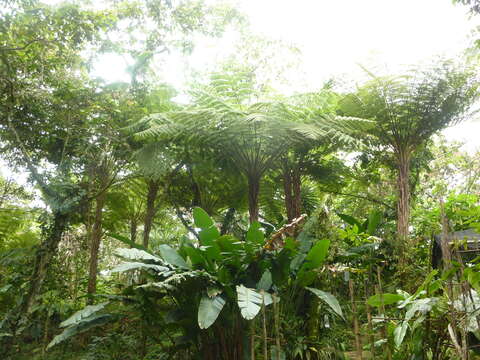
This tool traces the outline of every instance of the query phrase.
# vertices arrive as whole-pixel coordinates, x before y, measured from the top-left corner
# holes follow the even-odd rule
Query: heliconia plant
[[[299,240],[287,239],[283,248],[272,250],[265,249],[265,237],[259,222],[253,222],[242,240],[229,235],[222,235],[209,215],[199,207],[193,210],[194,225],[200,230],[198,244],[185,238],[178,250],[166,244],[159,246],[157,255],[140,246],[117,249],[116,253],[123,261],[109,271],[109,275],[142,271],[141,281],[125,289],[124,294],[110,301],[148,297],[153,305],[163,302],[169,305],[184,335],[194,337],[204,346],[211,346],[208,341],[209,331],[216,333],[220,330],[231,335],[220,338],[215,346],[220,358],[225,351],[229,352],[232,359],[240,359],[245,352],[242,339],[246,336],[249,323],[255,319],[262,309],[282,300],[279,289],[292,285],[304,288],[328,305],[333,313],[343,318],[342,310],[337,299],[330,293],[310,287],[317,277],[317,269],[323,266],[329,247],[329,240],[314,241],[306,236],[299,236]],[[63,322],[64,332],[54,338],[50,345],[55,345],[78,333],[118,318],[119,314],[104,318],[109,308],[108,301],[101,304],[87,307]]]

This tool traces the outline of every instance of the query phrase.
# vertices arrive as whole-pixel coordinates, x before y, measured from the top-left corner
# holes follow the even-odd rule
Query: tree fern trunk
[[[283,180],[285,199],[285,206],[287,214],[287,218],[289,223],[295,219],[301,216],[301,177],[300,170],[298,166],[292,167],[284,166],[283,173]]]
[[[258,221],[259,215],[259,199],[260,181],[259,177],[253,176],[248,176],[248,189],[249,211],[249,219],[250,223]]]
[[[283,180],[285,207],[287,215],[288,223],[292,222],[295,217],[294,214],[294,206],[292,190],[292,179],[291,172],[289,168],[285,166],[283,170]]]
[[[148,248],[149,242],[149,238],[152,227],[153,222],[157,209],[155,201],[157,197],[160,187],[160,182],[157,180],[153,180],[151,179],[147,181],[148,188],[146,206],[146,211],[144,223],[143,242],[144,247]]]
[[[137,223],[136,219],[131,219],[130,224],[130,240],[135,243],[136,242],[137,234]]]
[[[297,218],[301,216],[302,209],[301,188],[301,177],[300,170],[298,166],[297,166],[293,169],[292,173],[292,177],[293,199],[293,205],[294,213],[293,211],[294,218]]]
[[[408,151],[400,151],[398,155],[398,171],[397,184],[398,188],[397,211],[397,226],[398,246],[400,253],[401,258],[408,239],[409,229],[410,201],[410,186],[409,182],[410,170],[410,155]]]
[[[102,192],[96,199],[95,215],[93,227],[92,232],[90,252],[89,275],[87,291],[88,296],[87,301],[88,305],[93,303],[93,296],[96,292],[96,284],[98,268],[98,254],[102,236],[103,206],[104,208],[106,197],[106,192]]]

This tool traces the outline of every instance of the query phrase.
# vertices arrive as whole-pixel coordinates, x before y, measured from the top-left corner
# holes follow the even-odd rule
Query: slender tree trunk
[[[292,178],[293,198],[294,218],[297,218],[301,216],[302,209],[301,188],[301,177],[300,170],[298,166],[297,166],[293,169],[292,174]]]
[[[358,316],[356,304],[355,300],[355,296],[353,284],[353,281],[350,277],[349,282],[349,291],[352,310],[352,317],[353,327],[355,339],[355,347],[357,355],[357,359],[362,360],[363,356],[362,346],[361,341],[361,336],[359,328]]]
[[[146,211],[144,223],[143,242],[144,247],[148,248],[150,234],[152,227],[153,222],[157,209],[155,201],[157,197],[160,187],[160,182],[157,180],[153,180],[151,179],[147,181],[148,188],[146,206]]]
[[[410,153],[405,150],[398,152],[398,173],[397,184],[398,188],[397,211],[397,227],[398,245],[401,257],[402,257],[403,251],[406,247],[408,239],[409,229],[410,201],[410,186],[409,182],[410,170]]]
[[[234,220],[235,212],[236,211],[235,208],[231,207],[232,208],[229,208],[225,215],[221,228],[221,235],[226,235]]]
[[[21,308],[20,314],[27,314],[31,308],[38,294],[39,294],[48,270],[48,266],[57,252],[58,246],[67,227],[69,216],[65,213],[57,212],[53,214],[53,221],[48,231],[44,240],[36,253],[29,289],[27,294],[24,298]]]
[[[137,223],[136,219],[131,219],[130,224],[130,240],[134,243],[136,242],[137,234]]]
[[[298,166],[292,168],[285,164],[283,171],[283,180],[285,199],[285,206],[287,214],[287,218],[289,223],[295,219],[301,216],[301,177],[300,170]]]
[[[105,203],[106,197],[106,192],[103,192],[97,197],[96,202],[95,215],[93,227],[92,231],[90,253],[89,273],[89,277],[87,291],[88,296],[87,301],[88,305],[93,303],[93,296],[96,292],[96,285],[98,266],[98,254],[102,236],[102,231],[103,209]]]
[[[283,181],[285,201],[285,207],[287,215],[287,219],[289,223],[292,222],[295,217],[294,214],[294,206],[292,190],[292,180],[291,171],[286,165],[283,170]]]
[[[260,181],[259,177],[255,176],[248,176],[248,189],[249,211],[249,219],[250,223],[258,221],[259,215],[259,201]]]

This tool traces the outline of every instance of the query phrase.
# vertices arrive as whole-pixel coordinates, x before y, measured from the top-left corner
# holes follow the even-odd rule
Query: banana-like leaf
[[[253,289],[248,288],[242,285],[236,287],[237,295],[237,301],[243,317],[248,320],[252,320],[257,315],[260,310],[263,303],[263,298],[262,294],[258,292]]]
[[[246,241],[253,243],[260,244],[264,243],[264,235],[263,231],[260,230],[261,226],[261,225],[258,221],[254,221],[250,226],[247,232],[246,237]]]
[[[169,264],[176,266],[181,268],[188,269],[190,268],[183,258],[179,255],[177,251],[168,245],[164,244],[163,244],[159,246],[159,250],[163,259]]]
[[[201,329],[206,329],[214,323],[218,317],[225,304],[225,300],[219,295],[213,297],[203,296],[200,302],[198,313],[198,324]]]
[[[394,333],[394,341],[397,348],[400,347],[403,342],[405,336],[408,328],[408,323],[407,321],[403,321],[402,323],[395,328]]]
[[[374,235],[382,219],[382,213],[379,211],[374,211],[369,214],[368,219],[368,223],[366,231],[369,235]]]
[[[89,305],[82,309],[76,312],[70,317],[64,321],[60,324],[60,327],[65,327],[79,323],[88,318],[93,314],[103,309],[107,304],[108,306],[109,302],[105,302],[95,305]]]
[[[361,223],[357,219],[352,216],[346,214],[338,213],[337,214],[343,221],[352,226],[357,225],[359,231],[362,231],[363,227]]]
[[[314,269],[320,267],[323,263],[328,253],[330,242],[328,239],[326,239],[317,242],[311,249],[307,255],[305,259],[305,269]]]
[[[344,318],[342,310],[338,301],[335,296],[330,293],[322,291],[322,290],[307,287],[306,289],[310,291],[322,300],[337,314],[341,317]]]
[[[271,272],[267,269],[263,274],[261,278],[257,284],[257,290],[263,290],[268,291],[272,285],[273,284]]]
[[[377,307],[394,304],[405,299],[405,297],[401,295],[397,294],[385,293],[383,294],[377,294],[370,297],[367,302],[370,306]]]
[[[203,229],[203,228],[207,228],[213,225],[213,221],[207,213],[202,209],[198,207],[197,207],[193,209],[193,215],[195,226],[196,226]]]
[[[170,270],[169,268],[163,266],[152,264],[148,264],[137,262],[123,262],[114,268],[110,270],[107,272],[108,274],[128,271],[132,270],[145,269],[152,269],[158,272],[162,272]]]
[[[75,335],[86,331],[94,327],[103,325],[109,322],[116,317],[110,314],[95,314],[85,319],[81,322],[68,327],[60,334],[54,337],[52,341],[49,344],[47,348],[48,349],[57,344],[62,342],[71,337]]]
[[[118,256],[131,260],[150,260],[154,261],[158,263],[163,263],[162,259],[146,252],[146,251],[134,248],[118,248],[115,252]]]

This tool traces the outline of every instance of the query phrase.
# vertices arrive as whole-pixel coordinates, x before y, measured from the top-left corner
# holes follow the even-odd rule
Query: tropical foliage
[[[440,134],[444,128],[475,116],[479,93],[478,68],[471,48],[468,57],[413,66],[399,74],[379,75],[365,68],[366,80],[354,85],[349,76],[319,84],[316,90],[288,91],[284,88],[301,69],[296,46],[254,34],[243,14],[230,3],[182,0],[162,1],[43,2],[39,0],[5,0],[0,10],[0,321],[0,352],[2,359],[197,359],[218,360],[421,359],[426,360],[475,359],[479,350],[480,156]],[[210,69],[186,75],[186,84],[167,84],[164,76],[168,61],[190,61],[196,46],[231,33],[239,35],[233,52]],[[128,64],[125,82],[109,83],[93,75],[100,58],[123,58]],[[472,17],[478,10],[475,1],[456,1],[470,6]]]

